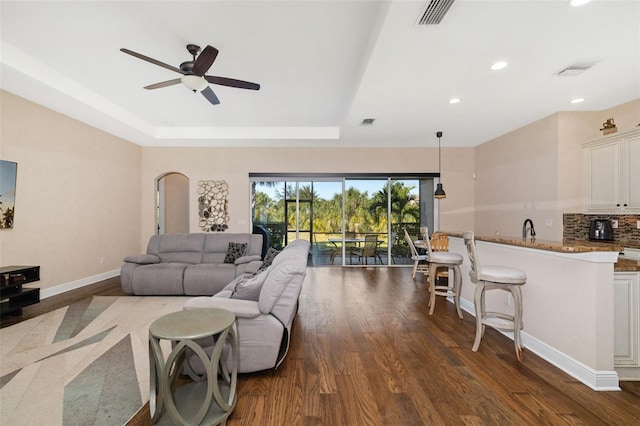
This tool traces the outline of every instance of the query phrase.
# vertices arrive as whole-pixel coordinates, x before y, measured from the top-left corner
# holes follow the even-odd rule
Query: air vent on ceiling
[[[587,63],[580,63],[572,64],[568,66],[555,74],[558,76],[569,77],[573,77],[581,74],[595,65],[594,61]]]
[[[368,126],[373,125],[373,124],[375,120],[374,118],[366,118],[362,120],[361,125],[366,126]]]
[[[418,21],[416,25],[436,25],[440,23],[451,6],[455,0],[429,0]]]

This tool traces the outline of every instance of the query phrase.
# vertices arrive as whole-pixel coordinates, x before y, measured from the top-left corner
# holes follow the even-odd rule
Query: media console
[[[0,315],[21,315],[23,307],[38,303],[40,299],[39,294],[40,288],[23,288],[23,285],[34,282],[39,281],[40,277],[40,266],[8,266],[6,267],[0,267]]]

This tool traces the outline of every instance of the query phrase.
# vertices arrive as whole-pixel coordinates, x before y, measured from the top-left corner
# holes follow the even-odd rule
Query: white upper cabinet
[[[624,213],[634,213],[640,211],[640,127],[628,131],[613,134],[584,144],[586,158],[588,211],[595,212]]]

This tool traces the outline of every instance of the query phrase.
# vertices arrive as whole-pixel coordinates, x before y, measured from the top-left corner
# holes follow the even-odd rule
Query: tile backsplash
[[[567,213],[563,215],[563,238],[569,240],[588,240],[589,236],[589,228],[592,220],[597,219],[613,219],[618,220],[618,228],[613,229],[614,240],[622,244],[629,243],[633,246],[640,246],[640,229],[637,229],[637,221],[640,220],[640,215],[624,214],[591,214]]]

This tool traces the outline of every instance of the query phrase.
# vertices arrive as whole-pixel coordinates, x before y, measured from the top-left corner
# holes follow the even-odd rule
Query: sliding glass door
[[[272,247],[281,248],[294,239],[303,239],[311,242],[311,264],[316,265],[395,265],[412,264],[408,247],[404,239],[405,228],[412,235],[417,236],[420,226],[429,226],[432,230],[434,223],[433,180],[432,176],[401,177],[369,176],[328,177],[324,178],[301,176],[265,177],[257,176],[251,178],[252,190],[252,224],[265,226],[271,234]]]
[[[337,264],[338,260],[331,250],[337,246],[333,240],[340,237],[342,232],[342,182],[337,180],[333,181],[293,180],[257,180],[252,182],[253,193],[252,198],[252,216],[254,225],[261,225],[268,229],[271,234],[272,246],[279,249],[283,247],[290,241],[297,239],[303,239],[311,242],[313,250],[322,252],[325,256],[315,256],[314,263],[333,261]]]

